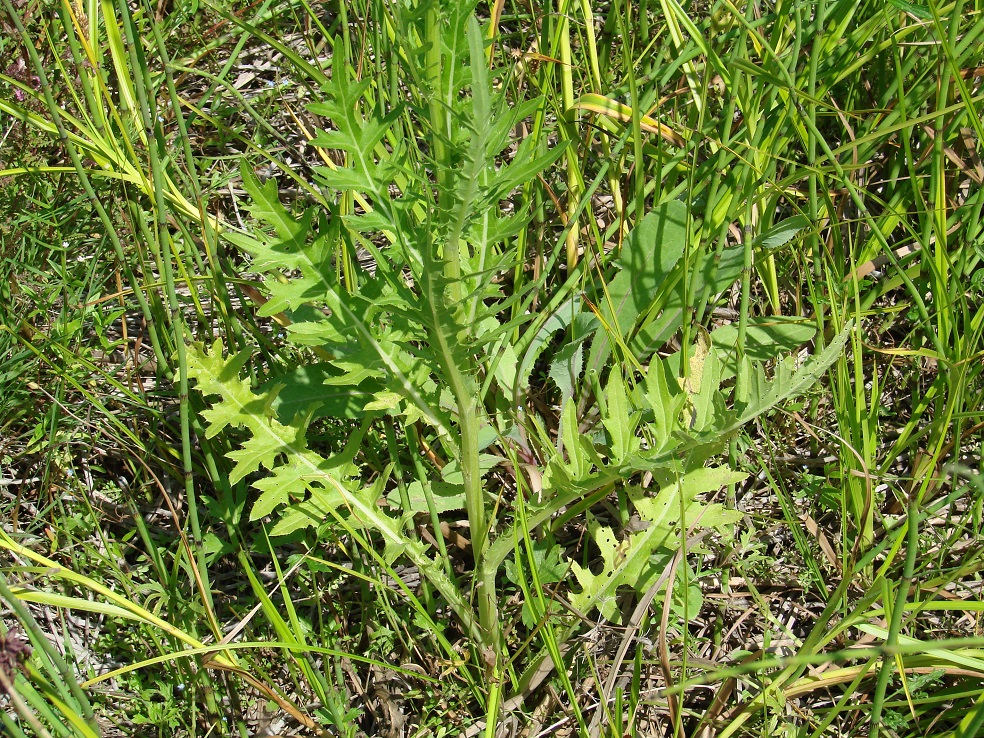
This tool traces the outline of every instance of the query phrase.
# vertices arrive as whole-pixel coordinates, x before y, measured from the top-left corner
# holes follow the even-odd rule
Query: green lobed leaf
[[[645,398],[654,415],[654,421],[649,427],[650,432],[655,436],[657,452],[662,451],[669,443],[673,432],[681,427],[681,414],[687,399],[676,378],[671,372],[667,361],[655,356],[646,374],[645,391]]]
[[[636,426],[636,414],[630,407],[624,381],[620,372],[614,370],[610,373],[605,395],[605,405],[602,412],[602,423],[608,432],[611,443],[611,463],[616,464],[622,463],[627,456],[638,448],[639,442],[635,434]]]
[[[735,409],[735,416],[722,426],[714,429],[714,433],[720,436],[726,435],[741,427],[785,400],[798,396],[817,381],[838,358],[843,351],[853,329],[853,321],[849,321],[842,332],[832,340],[820,354],[813,356],[799,368],[795,368],[791,360],[778,363],[772,381],[766,380],[762,366],[750,365],[751,377],[741,377],[743,392],[747,393],[747,401]]]
[[[571,597],[571,603],[582,615],[588,616],[595,607],[608,620],[619,624],[622,613],[617,598],[619,587],[631,587],[641,595],[654,584],[680,545],[681,536],[686,535],[697,525],[701,529],[712,529],[726,535],[741,516],[740,512],[727,509],[718,504],[705,505],[696,500],[697,496],[743,480],[748,475],[725,468],[699,468],[662,487],[655,497],[649,498],[641,488],[629,488],[629,495],[645,527],[637,532],[624,532],[620,538],[611,528],[600,525],[589,515],[589,531],[601,554],[602,570],[596,574],[574,562],[571,568],[582,590]]]
[[[340,370],[327,363],[314,363],[300,366],[290,373],[273,378],[259,388],[259,393],[276,393],[271,405],[280,422],[287,424],[299,413],[311,413],[311,418],[326,417],[358,419],[362,417],[365,405],[382,386],[377,382],[369,381],[357,385],[337,386],[326,386],[326,379],[339,376]]]
[[[405,536],[401,522],[384,513],[378,502],[389,473],[381,474],[371,486],[349,477],[354,469],[351,461],[360,444],[364,429],[352,437],[344,452],[333,459],[325,459],[304,447],[302,428],[307,419],[297,420],[295,426],[285,426],[270,416],[271,397],[253,393],[245,380],[240,379],[239,371],[249,355],[244,352],[224,360],[220,341],[215,341],[209,354],[201,344],[192,345],[187,353],[189,375],[204,395],[220,397],[204,415],[209,423],[207,432],[213,435],[231,427],[246,428],[252,435],[243,447],[256,443],[255,449],[234,451],[231,455],[237,463],[232,473],[240,478],[257,464],[270,472],[253,486],[261,493],[250,514],[254,518],[269,514],[288,502],[289,515],[272,530],[277,535],[285,535],[296,529],[320,524],[330,518],[350,529],[371,528],[380,534],[385,548],[384,558],[390,562],[405,554],[431,582],[469,629],[474,631],[475,623],[471,608],[440,567],[428,556],[424,545]],[[290,502],[306,493],[308,498]]]

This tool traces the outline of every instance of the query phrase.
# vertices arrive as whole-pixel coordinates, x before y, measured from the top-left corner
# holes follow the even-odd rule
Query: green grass
[[[3,0],[0,83],[0,422],[4,627],[19,626],[34,646],[24,669],[0,670],[13,686],[3,724],[12,735],[251,735],[261,726],[296,735],[499,735],[510,727],[584,735],[976,735],[984,721],[980,627],[983,315],[982,13],[979,5],[792,1],[775,5],[559,2],[546,5],[445,3],[312,5],[301,0],[157,4],[52,2],[33,12]]]

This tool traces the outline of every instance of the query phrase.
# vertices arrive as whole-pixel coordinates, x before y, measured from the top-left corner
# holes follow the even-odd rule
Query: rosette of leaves
[[[488,527],[479,444],[488,436],[478,378],[490,356],[487,347],[507,334],[498,317],[508,304],[494,278],[516,264],[501,245],[527,223],[522,206],[503,216],[499,204],[512,190],[554,162],[560,151],[537,152],[532,140],[520,144],[507,160],[499,154],[510,145],[514,126],[537,108],[539,100],[508,108],[502,93],[493,93],[481,31],[472,13],[455,13],[442,27],[443,71],[434,82],[454,93],[439,95],[440,130],[431,111],[415,107],[412,99],[387,111],[369,101],[369,81],[355,81],[352,67],[337,55],[322,100],[309,107],[328,126],[311,141],[317,148],[345,153],[344,166],[317,168],[317,179],[335,197],[327,212],[312,208],[293,215],[279,200],[273,181],[262,185],[245,166],[242,174],[253,220],[262,227],[227,237],[252,257],[251,270],[265,273],[268,296],[259,314],[279,317],[291,342],[312,348],[317,360],[254,391],[237,377],[248,355],[223,357],[221,345],[195,351],[188,370],[204,394],[222,397],[205,415],[211,435],[232,427],[246,428],[250,437],[232,454],[234,482],[263,469],[268,475],[253,484],[259,493],[249,517],[275,516],[275,535],[334,518],[354,531],[369,528],[384,533],[387,561],[406,553],[469,623],[472,619],[460,592],[454,589],[419,544],[404,534],[413,510],[387,511],[379,505],[388,474],[366,487],[354,458],[359,435],[384,412],[406,425],[423,423],[450,455],[471,525],[474,560],[480,569]],[[324,409],[353,423],[352,453],[325,459],[309,448],[305,437],[311,418]],[[344,249],[356,245],[370,252],[375,269],[343,273],[338,261]],[[482,622],[486,640],[495,625],[492,585],[483,594]],[[434,127],[425,140],[401,132],[403,115]],[[360,203],[360,211],[344,213],[340,205],[351,198]]]
[[[551,164],[560,152],[537,153],[531,140],[522,142],[506,163],[500,157],[517,122],[534,112],[536,101],[509,108],[490,82],[479,23],[471,16],[456,16],[444,28],[442,71],[430,80],[445,90],[433,107],[384,110],[368,101],[367,83],[355,81],[351,67],[337,56],[322,100],[310,109],[331,125],[312,144],[345,153],[345,165],[318,169],[318,178],[338,198],[328,211],[287,212],[273,187],[243,171],[253,219],[264,227],[228,237],[253,257],[251,269],[265,273],[269,297],[260,314],[282,316],[290,342],[312,348],[316,360],[255,390],[240,375],[249,353],[224,356],[221,344],[192,351],[189,372],[203,394],[219,398],[205,414],[209,435],[240,427],[248,437],[233,454],[232,482],[257,475],[251,518],[274,515],[274,534],[333,520],[375,556],[366,533],[383,542],[386,563],[404,555],[430,580],[479,644],[498,646],[495,578],[527,534],[550,541],[550,529],[571,510],[584,512],[620,484],[643,527],[623,537],[595,520],[588,525],[602,559],[600,573],[571,565],[578,590],[571,601],[586,614],[595,608],[614,619],[617,590],[649,588],[693,525],[728,533],[736,514],[701,501],[701,494],[740,480],[740,474],[707,463],[739,427],[818,380],[843,348],[846,333],[801,368],[782,363],[770,372],[741,350],[726,361],[712,334],[701,333],[685,359],[653,359],[630,375],[610,363],[614,346],[644,358],[679,327],[686,310],[681,286],[690,269],[682,260],[686,209],[674,202],[659,207],[636,226],[616,272],[593,301],[603,307],[581,313],[586,301],[573,297],[562,303],[569,316],[549,315],[513,345],[509,338],[517,325],[504,316],[516,297],[503,295],[494,276],[516,265],[501,244],[527,222],[521,208],[507,216],[499,211],[501,198]],[[390,469],[371,477],[360,468],[356,452],[363,436],[383,412],[407,424],[423,423],[453,457],[443,481],[459,491],[469,518],[477,612],[429,548],[406,533],[415,510],[379,504],[387,495]],[[575,324],[587,332],[556,351],[550,371],[563,396],[559,439],[543,444],[542,496],[531,505],[522,531],[506,516],[489,521],[496,501],[485,494],[482,447],[510,430],[494,426],[484,411],[520,397],[539,354],[562,329],[567,337]],[[352,435],[344,452],[325,457],[310,448],[306,436],[311,419],[324,407],[351,422]],[[724,253],[695,277],[705,292],[724,290],[741,271],[734,253]],[[356,243],[372,254],[373,273],[340,269],[339,254]],[[427,144],[397,132],[403,114],[431,127]],[[580,432],[591,397],[597,397],[601,422],[592,435]],[[655,496],[627,483],[644,472],[653,473]],[[569,564],[549,546],[555,579]],[[362,207],[344,214],[340,204],[350,194]],[[607,372],[604,391],[593,391]],[[722,388],[725,374],[736,380]]]
[[[617,595],[621,587],[643,594],[658,580],[694,529],[711,530],[727,538],[740,514],[719,504],[704,504],[702,496],[743,480],[746,474],[711,463],[734,433],[760,415],[806,390],[822,376],[843,350],[850,331],[850,325],[821,352],[798,368],[790,357],[769,368],[746,357],[737,362],[735,381],[722,386],[722,375],[728,370],[725,353],[714,345],[708,332],[701,330],[687,360],[688,372],[681,377],[680,355],[653,359],[641,379],[630,388],[620,372],[611,371],[601,403],[601,427],[593,436],[580,432],[576,404],[569,398],[561,415],[559,450],[547,466],[541,484],[553,493],[529,515],[530,526],[545,525],[569,507],[604,493],[616,485],[624,489],[638,524],[631,531],[619,531],[588,516],[588,532],[598,552],[600,568],[570,562],[571,570],[580,590],[571,596],[571,603],[586,617],[596,608],[609,621],[621,619]],[[652,489],[646,490],[630,482],[643,471],[652,474]],[[492,551],[507,556],[502,537]],[[699,591],[689,592],[699,606]]]
[[[350,66],[337,59],[323,99],[310,109],[334,127],[313,139],[313,146],[347,153],[348,167],[318,167],[317,176],[326,187],[339,194],[357,193],[370,210],[343,216],[308,209],[298,216],[290,214],[278,199],[274,181],[261,185],[245,166],[242,174],[253,218],[267,227],[267,232],[230,233],[227,238],[252,255],[251,269],[271,275],[265,283],[269,296],[259,315],[286,315],[289,341],[316,348],[323,361],[281,381],[293,393],[299,376],[311,388],[305,412],[317,412],[316,402],[329,404],[336,417],[362,418],[366,412],[391,412],[410,422],[422,420],[449,438],[460,414],[449,388],[461,381],[472,398],[479,392],[472,377],[485,359],[482,346],[496,336],[502,295],[492,277],[513,266],[513,257],[502,253],[499,246],[526,223],[524,214],[498,215],[500,200],[520,183],[534,176],[557,157],[556,151],[538,157],[530,144],[520,145],[508,164],[496,164],[496,155],[509,145],[512,127],[535,108],[537,100],[509,110],[499,95],[492,99],[484,69],[479,80],[472,80],[473,65],[458,64],[458,78],[448,82],[471,90],[471,96],[455,103],[450,176],[441,178],[453,186],[448,196],[440,199],[427,172],[404,168],[406,141],[392,145],[393,127],[404,110],[364,112],[369,81],[354,82]],[[342,239],[370,251],[375,269],[358,273],[354,283],[344,284],[336,261]],[[256,503],[264,515],[286,499]],[[282,404],[274,392],[269,400],[276,409]]]

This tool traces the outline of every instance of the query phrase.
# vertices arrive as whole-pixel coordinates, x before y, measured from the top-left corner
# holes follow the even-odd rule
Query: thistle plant
[[[515,273],[518,256],[509,244],[526,223],[529,211],[521,200],[506,215],[499,204],[558,158],[563,147],[541,152],[529,138],[506,156],[512,130],[543,103],[535,99],[510,108],[487,61],[487,38],[469,6],[462,5],[437,21],[425,12],[419,55],[405,58],[411,77],[427,91],[388,108],[368,98],[369,81],[356,81],[352,66],[337,53],[321,99],[308,108],[328,125],[310,141],[318,150],[343,153],[344,164],[314,170],[334,205],[293,215],[279,202],[274,183],[261,184],[245,166],[241,171],[252,217],[262,227],[225,236],[251,256],[250,269],[268,274],[262,316],[280,315],[289,339],[323,361],[288,372],[257,393],[240,375],[250,353],[226,355],[220,342],[190,352],[189,372],[203,396],[219,396],[204,414],[210,436],[237,427],[247,429],[247,440],[229,456],[234,462],[230,483],[255,476],[251,520],[274,516],[271,534],[285,535],[329,521],[343,529],[370,556],[390,566],[400,557],[411,562],[456,616],[473,644],[476,664],[497,691],[508,665],[499,614],[499,593],[505,564],[534,555],[524,542],[548,553],[577,585],[574,608],[618,621],[617,593],[624,586],[644,594],[696,526],[727,535],[737,515],[700,497],[741,480],[744,474],[707,464],[741,426],[817,380],[842,349],[847,333],[798,371],[781,364],[772,380],[745,355],[730,357],[706,330],[692,349],[663,359],[653,354],[684,322],[683,283],[717,294],[739,278],[742,251],[733,249],[692,278],[685,254],[688,213],[682,203],[667,203],[638,222],[625,245],[616,277],[585,300],[566,286],[551,297],[552,310],[536,316],[529,308],[548,288],[542,279],[507,292],[503,276]],[[604,562],[600,575],[572,562],[553,542],[558,519],[582,512]],[[557,439],[552,440],[528,400],[533,366],[546,356],[563,399]],[[322,403],[350,423],[351,435],[343,451],[325,457],[305,442],[310,423]],[[613,529],[596,521],[588,511],[616,487],[645,525],[616,546]],[[470,555],[467,573],[454,575],[442,544],[441,513],[458,508],[467,512]],[[405,447],[373,476],[357,452],[362,440],[378,424],[394,424]],[[414,443],[438,450],[444,462],[424,471],[411,497],[395,470],[403,458],[420,454]],[[339,257],[355,247],[371,254],[372,270],[338,269]],[[532,498],[517,454],[540,462],[538,495]],[[515,488],[490,484],[490,468],[510,467]],[[415,515],[429,516],[432,546],[415,536]],[[277,401],[307,383],[307,407]],[[399,135],[405,118],[426,129],[427,137]],[[611,359],[616,350],[634,360],[634,371]],[[656,496],[635,481],[651,473]],[[394,20],[399,32],[413,35],[415,25]],[[731,390],[720,385],[726,371],[737,378]],[[544,353],[560,334],[568,343]],[[340,210],[353,200],[362,206],[355,213]],[[535,622],[548,614],[542,607],[530,611]],[[598,426],[584,420],[600,410]]]

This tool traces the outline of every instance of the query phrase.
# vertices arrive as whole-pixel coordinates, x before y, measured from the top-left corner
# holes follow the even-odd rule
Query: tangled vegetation
[[[4,731],[14,736],[509,736],[977,735],[984,724],[984,641],[981,632],[984,255],[984,89],[984,15],[978,5],[834,0],[761,4],[650,2],[384,2],[0,0],[0,291],[1,687]]]

